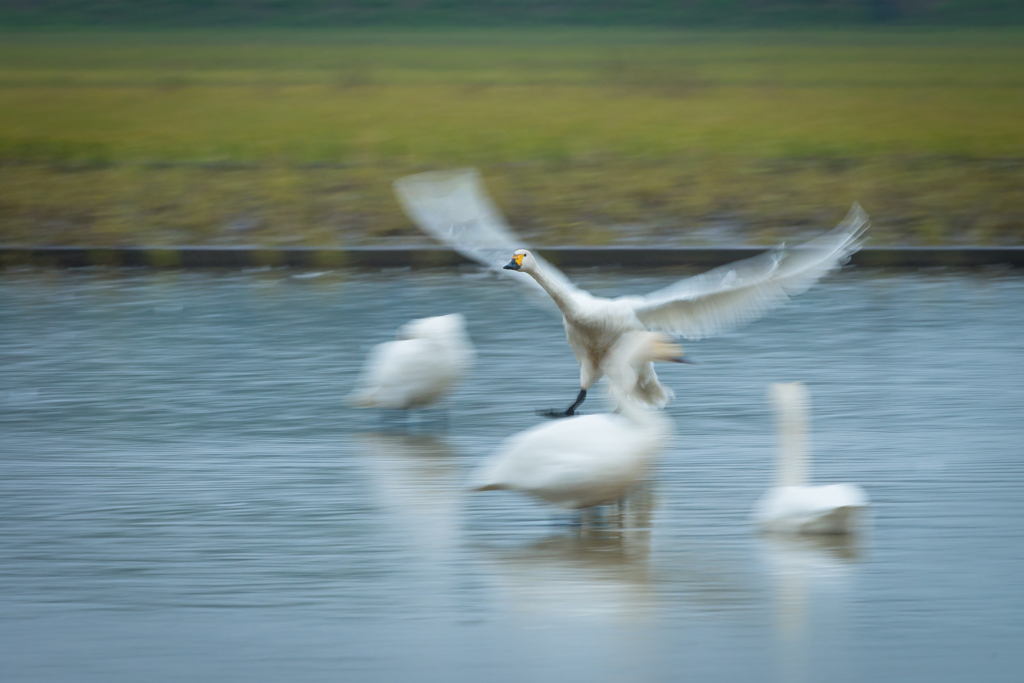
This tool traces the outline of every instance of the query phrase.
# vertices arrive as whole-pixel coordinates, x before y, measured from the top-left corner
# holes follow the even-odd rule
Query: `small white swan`
[[[769,394],[777,413],[779,439],[777,483],[758,503],[755,512],[755,522],[767,531],[815,534],[839,534],[855,531],[860,512],[868,505],[868,495],[856,484],[840,484],[817,486],[806,485],[809,478],[809,450],[807,442],[808,422],[808,391],[801,382],[784,384],[778,383],[770,385]]]
[[[612,382],[625,378],[626,384],[613,387],[613,395],[618,397],[619,412],[579,416],[542,424],[512,436],[477,470],[471,481],[472,490],[480,491],[508,489],[520,491],[565,508],[578,509],[620,500],[633,487],[645,479],[656,456],[672,433],[672,422],[660,412],[648,409],[628,398],[632,390],[627,378],[635,377],[639,367],[652,361],[677,361],[683,350],[665,335],[647,332],[635,332],[623,337],[622,341],[608,356],[608,364],[629,367],[610,369],[609,376]]]
[[[545,412],[549,417],[570,417],[585,399],[588,389],[601,378],[604,357],[624,332],[651,328],[693,339],[717,335],[755,319],[786,302],[792,296],[803,292],[826,274],[840,267],[860,246],[859,238],[868,227],[868,216],[855,202],[844,220],[834,230],[790,251],[782,246],[755,257],[719,267],[644,296],[625,296],[612,299],[597,297],[575,286],[561,271],[526,249],[490,200],[475,169],[458,171],[423,173],[399,179],[393,184],[405,211],[421,229],[471,259],[497,272],[520,271],[529,277],[512,276],[551,298],[562,314],[567,339],[580,365],[580,391],[574,403],[566,410]],[[652,365],[641,368],[641,381],[635,398],[658,408],[666,405],[672,394],[659,383]],[[511,252],[513,261],[503,265]]]
[[[473,362],[475,353],[464,326],[464,318],[460,313],[413,320],[399,328],[396,341],[385,342],[375,347],[368,356],[358,390],[348,396],[349,403],[355,406],[406,409],[428,405],[442,397],[461,379]]]

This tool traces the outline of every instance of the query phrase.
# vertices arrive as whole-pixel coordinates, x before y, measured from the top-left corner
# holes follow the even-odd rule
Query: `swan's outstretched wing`
[[[788,301],[789,297],[804,292],[823,276],[843,265],[860,246],[860,237],[869,225],[868,216],[856,202],[843,221],[832,231],[792,250],[787,250],[782,246],[758,256],[726,265],[678,282],[668,287],[632,301],[637,317],[650,329],[661,330],[693,339],[713,336],[755,319]]]
[[[478,171],[470,168],[452,171],[428,172],[404,177],[394,182],[394,189],[405,212],[419,228],[464,256],[501,275],[506,276],[539,292],[551,303],[538,284],[532,278],[501,269],[509,261],[514,251],[529,247],[508,225],[487,194]],[[569,291],[578,290],[559,270],[534,253],[534,257],[547,274],[558,281]]]

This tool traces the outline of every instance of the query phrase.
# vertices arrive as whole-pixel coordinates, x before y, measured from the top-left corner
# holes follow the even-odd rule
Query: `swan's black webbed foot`
[[[565,410],[561,411],[554,409],[542,410],[538,410],[537,414],[545,417],[557,419],[558,418],[572,417],[576,414],[576,410],[585,400],[587,392],[585,389],[581,389],[574,403]]]
[[[536,410],[536,414],[540,416],[555,419],[570,417],[574,416],[576,412],[570,412],[567,410],[562,410],[562,411],[555,409],[540,410]]]

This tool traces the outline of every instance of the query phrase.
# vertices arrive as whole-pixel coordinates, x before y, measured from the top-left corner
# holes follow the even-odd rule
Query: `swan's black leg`
[[[586,389],[581,389],[574,403],[564,411],[560,411],[552,409],[546,410],[538,410],[537,413],[545,417],[556,418],[570,417],[574,415],[576,410],[585,400],[587,393]]]

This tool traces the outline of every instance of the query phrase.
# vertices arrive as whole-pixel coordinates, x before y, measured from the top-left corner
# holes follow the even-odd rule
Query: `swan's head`
[[[530,252],[524,249],[520,249],[513,253],[511,261],[502,268],[509,270],[521,270],[527,272],[531,272],[534,268],[536,261]]]

